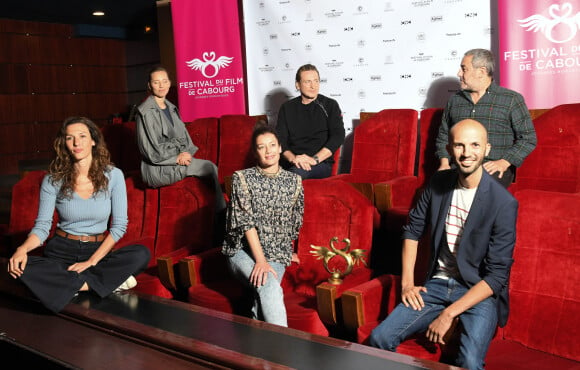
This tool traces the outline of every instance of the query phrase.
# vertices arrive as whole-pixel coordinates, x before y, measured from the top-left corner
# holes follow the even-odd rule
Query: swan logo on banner
[[[538,14],[533,15],[525,19],[519,20],[518,21],[521,27],[527,27],[526,31],[532,31],[534,32],[541,31],[549,41],[556,43],[564,43],[570,41],[575,37],[579,27],[580,27],[580,12],[579,12],[572,16],[572,5],[569,3],[562,3],[561,8],[559,4],[553,4],[548,8],[548,12],[551,18]],[[553,31],[555,27],[561,25],[567,27],[567,32],[562,33],[563,35],[567,34],[567,37],[557,38],[553,37]],[[559,30],[563,30],[560,26]]]
[[[194,70],[200,70],[203,76],[209,79],[215,77],[218,73],[221,67],[222,68],[228,67],[234,58],[232,57],[221,56],[216,61],[216,55],[214,51],[209,52],[203,52],[203,61],[197,58],[191,60],[186,62],[187,66]],[[207,68],[211,66],[210,71],[214,70],[212,74],[207,73]]]

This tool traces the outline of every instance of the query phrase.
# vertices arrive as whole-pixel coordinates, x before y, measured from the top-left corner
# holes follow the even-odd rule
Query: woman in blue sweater
[[[127,197],[123,173],[110,162],[110,156],[99,128],[89,119],[82,117],[73,117],[65,120],[54,142],[56,157],[50,164],[49,172],[42,181],[38,214],[34,227],[25,241],[9,259],[8,271],[11,276],[22,281],[50,311],[59,312],[80,291],[91,291],[104,298],[115,290],[132,288],[137,284],[134,276],[146,268],[150,258],[149,250],[143,245],[131,245],[112,251],[115,244],[125,233],[127,225]],[[42,245],[48,237],[51,229],[55,208],[58,215],[57,229],[53,238],[49,239],[44,248],[42,256],[28,255],[30,251]]]

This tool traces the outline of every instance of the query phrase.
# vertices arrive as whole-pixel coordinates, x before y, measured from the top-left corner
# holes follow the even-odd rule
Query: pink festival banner
[[[580,79],[580,0],[559,1],[533,0],[520,1],[508,0],[498,0],[499,26],[499,54],[500,85],[517,91],[523,94],[529,109],[551,108],[557,105],[580,102],[580,90],[578,86]]]
[[[245,93],[238,8],[238,0],[172,0],[171,5],[175,47],[177,82],[173,84],[178,88],[179,107],[181,117],[185,122],[204,117],[218,117],[225,114],[245,114]]]

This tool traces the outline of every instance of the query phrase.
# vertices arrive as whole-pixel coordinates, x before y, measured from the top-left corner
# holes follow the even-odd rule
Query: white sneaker
[[[132,276],[128,276],[130,277],[117,288],[113,291],[115,292],[119,292],[130,289],[134,288],[137,284],[136,278]]]

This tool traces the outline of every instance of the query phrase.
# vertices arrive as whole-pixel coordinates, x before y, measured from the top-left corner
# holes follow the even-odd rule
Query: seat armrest
[[[400,294],[400,277],[393,275],[385,274],[344,291],[341,296],[341,305],[343,320],[346,329],[352,333],[356,333],[357,328],[371,321],[378,321],[383,319],[395,306],[398,303]]]
[[[410,208],[414,200],[419,182],[417,177],[413,176],[403,176],[388,181],[375,184],[374,189],[375,205],[380,212],[384,212],[393,207],[400,206],[406,206]]]
[[[167,254],[156,258],[158,276],[163,286],[174,293],[184,288],[180,278],[176,274],[176,263],[173,261],[178,261],[187,256],[189,252],[187,247],[184,247]]]
[[[337,289],[337,285],[331,284],[327,282],[324,282],[319,284],[316,288],[316,292],[317,306],[318,313],[321,319],[324,324],[333,326],[337,324],[337,312],[336,307]]]
[[[183,258],[179,261],[178,268],[179,280],[184,288],[188,288],[205,282],[223,278],[223,274],[228,272],[228,268],[226,262],[226,258],[221,251],[221,247],[217,247],[192,255]]]
[[[351,182],[350,184],[374,204],[375,203],[374,190],[374,185],[371,183],[367,183]]]
[[[161,282],[164,287],[171,291],[177,291],[177,286],[175,276],[175,265],[172,257],[167,256],[157,257],[157,265],[158,275]]]

